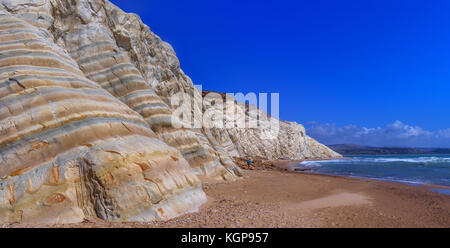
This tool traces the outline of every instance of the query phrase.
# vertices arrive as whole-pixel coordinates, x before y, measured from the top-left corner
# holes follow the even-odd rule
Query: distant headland
[[[421,154],[436,155],[446,155],[450,154],[450,148],[417,148],[395,147],[375,147],[367,146],[352,144],[336,144],[327,146],[333,150],[343,155],[417,155]]]

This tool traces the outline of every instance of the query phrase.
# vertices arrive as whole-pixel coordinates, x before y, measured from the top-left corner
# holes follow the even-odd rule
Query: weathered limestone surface
[[[172,47],[150,31],[137,15],[125,13],[107,0],[0,0],[0,223],[12,221],[62,223],[79,222],[86,218],[97,217],[111,221],[146,221],[172,218],[196,209],[207,200],[196,175],[232,180],[240,176],[240,171],[231,157],[261,157],[272,159],[330,158],[338,155],[307,136],[304,127],[296,123],[281,122],[280,135],[273,139],[261,139],[261,132],[271,129],[271,121],[265,121],[257,128],[174,128],[172,122],[186,122],[176,112],[172,97],[182,93],[196,97],[191,113],[196,122],[201,122],[200,114],[210,105],[209,96],[203,101],[202,95],[180,68],[180,64]],[[243,118],[256,118],[247,114],[243,105],[232,104]]]
[[[220,101],[226,106],[222,112],[218,111],[223,115],[224,123],[224,128],[214,128],[204,129],[206,135],[212,143],[225,148],[227,153],[237,157],[244,157],[270,159],[292,159],[296,160],[309,159],[321,159],[338,158],[342,156],[335,152],[306,135],[305,128],[298,123],[282,121],[275,118],[272,120],[267,114],[254,106],[243,103],[237,103],[233,97],[228,95],[211,92],[203,92],[204,96],[204,105],[206,109],[210,109],[214,107],[211,103],[215,105]],[[235,123],[238,119],[245,119],[247,124],[242,128],[226,128],[229,122]],[[270,121],[275,120],[279,122],[279,129],[274,129],[275,124]],[[249,126],[252,123],[257,123],[258,127],[254,128]],[[272,132],[277,135],[269,136]]]
[[[218,157],[204,145],[193,131],[185,129],[176,129],[172,127],[173,114],[171,108],[155,93],[152,82],[163,78],[149,80],[143,76],[141,66],[137,63],[141,57],[150,55],[136,53],[138,49],[148,52],[154,53],[150,61],[165,56],[166,50],[173,51],[167,43],[163,43],[158,37],[152,34],[149,28],[142,23],[136,15],[127,14],[108,2],[96,1],[82,1],[77,4],[68,4],[63,1],[55,1],[53,15],[54,21],[50,29],[55,34],[57,42],[66,49],[76,62],[87,78],[95,82],[141,115],[160,139],[179,150],[192,167],[200,174],[227,179],[231,179],[240,174],[236,166],[232,165],[225,167]],[[154,51],[154,46],[165,45],[169,49],[161,49]],[[167,59],[163,64],[169,67],[172,62]],[[167,89],[172,90],[168,85]]]
[[[190,211],[195,211],[206,199],[199,181],[180,152],[161,141],[141,116],[94,82],[86,78],[76,62],[64,50],[54,44],[52,34],[10,14],[1,14],[0,19],[0,137],[0,222],[46,222],[55,223],[78,222],[90,217],[98,217],[112,221],[150,220],[171,218]]]

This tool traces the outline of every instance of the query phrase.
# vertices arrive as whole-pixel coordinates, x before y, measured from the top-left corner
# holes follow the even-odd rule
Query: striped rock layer
[[[97,217],[111,221],[140,221],[171,218],[190,211],[194,211],[206,200],[199,181],[179,151],[163,142],[149,127],[144,118],[93,81],[89,80],[70,56],[54,44],[50,33],[12,15],[2,14],[0,18],[0,166],[0,222],[20,221],[25,222],[56,223],[79,222],[86,218]]]
[[[197,209],[206,199],[197,175],[227,180],[238,178],[241,174],[231,157],[261,157],[271,159],[329,158],[340,156],[306,135],[303,126],[296,123],[281,122],[280,136],[271,140],[261,139],[261,132],[270,128],[271,122],[264,122],[257,129],[225,128],[175,128],[172,123],[185,123],[172,99],[181,93],[196,98],[189,113],[197,124],[202,122],[201,114],[210,103],[194,86],[190,78],[183,73],[173,48],[157,36],[134,14],[128,14],[106,0],[0,0],[0,223],[13,221],[59,223],[79,222],[86,218],[96,217],[111,221],[141,221],[169,219]],[[245,108],[235,103],[236,111],[246,115]]]
[[[164,142],[180,151],[197,174],[202,174],[206,176],[226,179],[232,179],[240,173],[237,167],[232,163],[227,167],[206,145],[200,141],[201,137],[197,137],[196,133],[188,129],[174,128],[172,124],[175,117],[170,107],[157,95],[152,86],[144,77],[132,61],[130,52],[119,46],[121,42],[114,31],[116,21],[127,15],[112,5],[107,5],[91,15],[88,24],[83,25],[82,20],[66,14],[64,10],[71,14],[79,12],[76,5],[68,9],[57,5],[55,13],[57,18],[53,26],[60,35],[60,41],[78,65],[87,78],[95,82],[125,104],[138,113],[145,119],[149,126],[158,136]],[[142,29],[148,28],[142,25]]]

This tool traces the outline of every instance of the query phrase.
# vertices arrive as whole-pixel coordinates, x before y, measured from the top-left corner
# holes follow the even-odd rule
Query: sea
[[[434,189],[432,190],[445,194],[450,194],[450,155],[391,155],[387,156],[346,156],[345,159],[321,161],[305,161],[301,163],[301,167],[310,169],[312,173],[336,175],[365,178],[387,181],[403,183],[415,185],[431,185],[444,186],[443,189]],[[449,186],[449,190],[444,188]]]

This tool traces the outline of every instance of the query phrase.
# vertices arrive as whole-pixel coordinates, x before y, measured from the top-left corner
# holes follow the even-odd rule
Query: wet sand
[[[244,178],[233,182],[223,182],[204,180],[203,187],[210,201],[201,208],[198,213],[188,214],[166,222],[132,223],[109,223],[97,220],[85,220],[86,223],[67,225],[34,225],[6,224],[2,227],[138,227],[143,228],[166,227],[446,227],[450,227],[450,196],[429,191],[430,186],[417,187],[408,185],[364,179],[271,170],[243,170]]]

